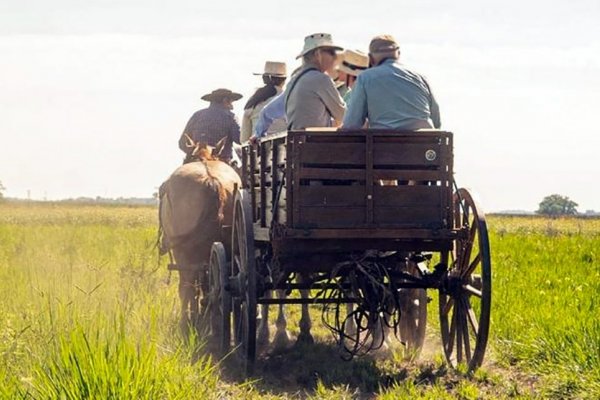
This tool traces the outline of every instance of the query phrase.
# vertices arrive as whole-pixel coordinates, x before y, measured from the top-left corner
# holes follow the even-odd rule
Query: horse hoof
[[[309,333],[303,333],[301,332],[298,337],[297,340],[297,344],[314,344],[314,340],[313,336]]]
[[[284,350],[290,347],[290,343],[291,343],[289,335],[287,331],[288,330],[283,330],[276,333],[273,343],[273,346],[274,350]]]

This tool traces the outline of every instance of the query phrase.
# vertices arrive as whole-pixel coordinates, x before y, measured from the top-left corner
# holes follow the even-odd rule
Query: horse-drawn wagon
[[[480,366],[483,360],[488,336],[491,299],[491,265],[487,228],[483,213],[467,190],[456,188],[453,177],[453,133],[434,130],[414,132],[383,130],[334,131],[288,131],[262,139],[259,144],[243,146],[242,183],[235,196],[231,249],[220,243],[213,244],[209,269],[210,293],[209,297],[212,338],[218,338],[220,352],[227,353],[233,345],[247,372],[252,372],[257,352],[257,308],[259,304],[321,304],[324,308],[324,319],[351,356],[378,346],[375,330],[377,326],[393,327],[400,341],[417,353],[423,343],[427,316],[427,288],[438,291],[441,335],[444,353],[452,366],[465,362],[471,370]],[[268,294],[277,288],[287,292],[302,291],[303,295],[277,299]],[[344,314],[337,308],[344,303],[355,303],[355,309]]]

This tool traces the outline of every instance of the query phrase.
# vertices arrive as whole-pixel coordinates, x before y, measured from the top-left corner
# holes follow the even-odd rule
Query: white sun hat
[[[331,34],[325,33],[317,33],[306,36],[304,40],[304,47],[301,53],[296,57],[297,59],[302,57],[311,51],[320,48],[329,48],[333,49],[337,51],[343,51],[343,48],[333,43]]]
[[[287,64],[283,62],[265,61],[264,72],[260,73],[254,73],[254,75],[267,75],[277,77],[287,77]]]

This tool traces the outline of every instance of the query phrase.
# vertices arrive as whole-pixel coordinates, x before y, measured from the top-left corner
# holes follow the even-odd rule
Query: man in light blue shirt
[[[400,55],[399,46],[393,37],[389,35],[382,35],[374,38],[369,47],[369,56],[372,67],[359,75],[352,91],[352,95],[343,122],[343,128],[348,129],[362,128],[367,120],[369,128],[378,129],[402,129],[411,130],[431,128],[439,128],[441,124],[439,107],[427,82],[424,77],[399,63],[398,59]]]
[[[269,101],[260,112],[259,115],[258,121],[255,127],[254,135],[256,138],[260,138],[269,134],[284,131],[286,130],[287,126],[285,111],[285,99],[282,92]]]

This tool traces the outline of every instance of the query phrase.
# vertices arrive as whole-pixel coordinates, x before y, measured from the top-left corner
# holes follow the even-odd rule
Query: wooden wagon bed
[[[267,137],[257,147],[245,146],[243,152],[242,179],[244,188],[251,190],[255,239],[259,241],[279,241],[282,248],[286,248],[286,239],[294,239],[292,249],[296,253],[303,251],[302,241],[309,241],[306,246],[315,251],[314,239],[319,239],[319,249],[327,250],[329,240],[336,241],[331,251],[342,251],[348,248],[387,248],[392,249],[416,247],[422,250],[449,250],[457,234],[453,224],[452,196],[453,170],[452,133],[440,131],[425,131],[413,132],[386,130],[360,130],[338,132],[316,131],[295,131]]]

